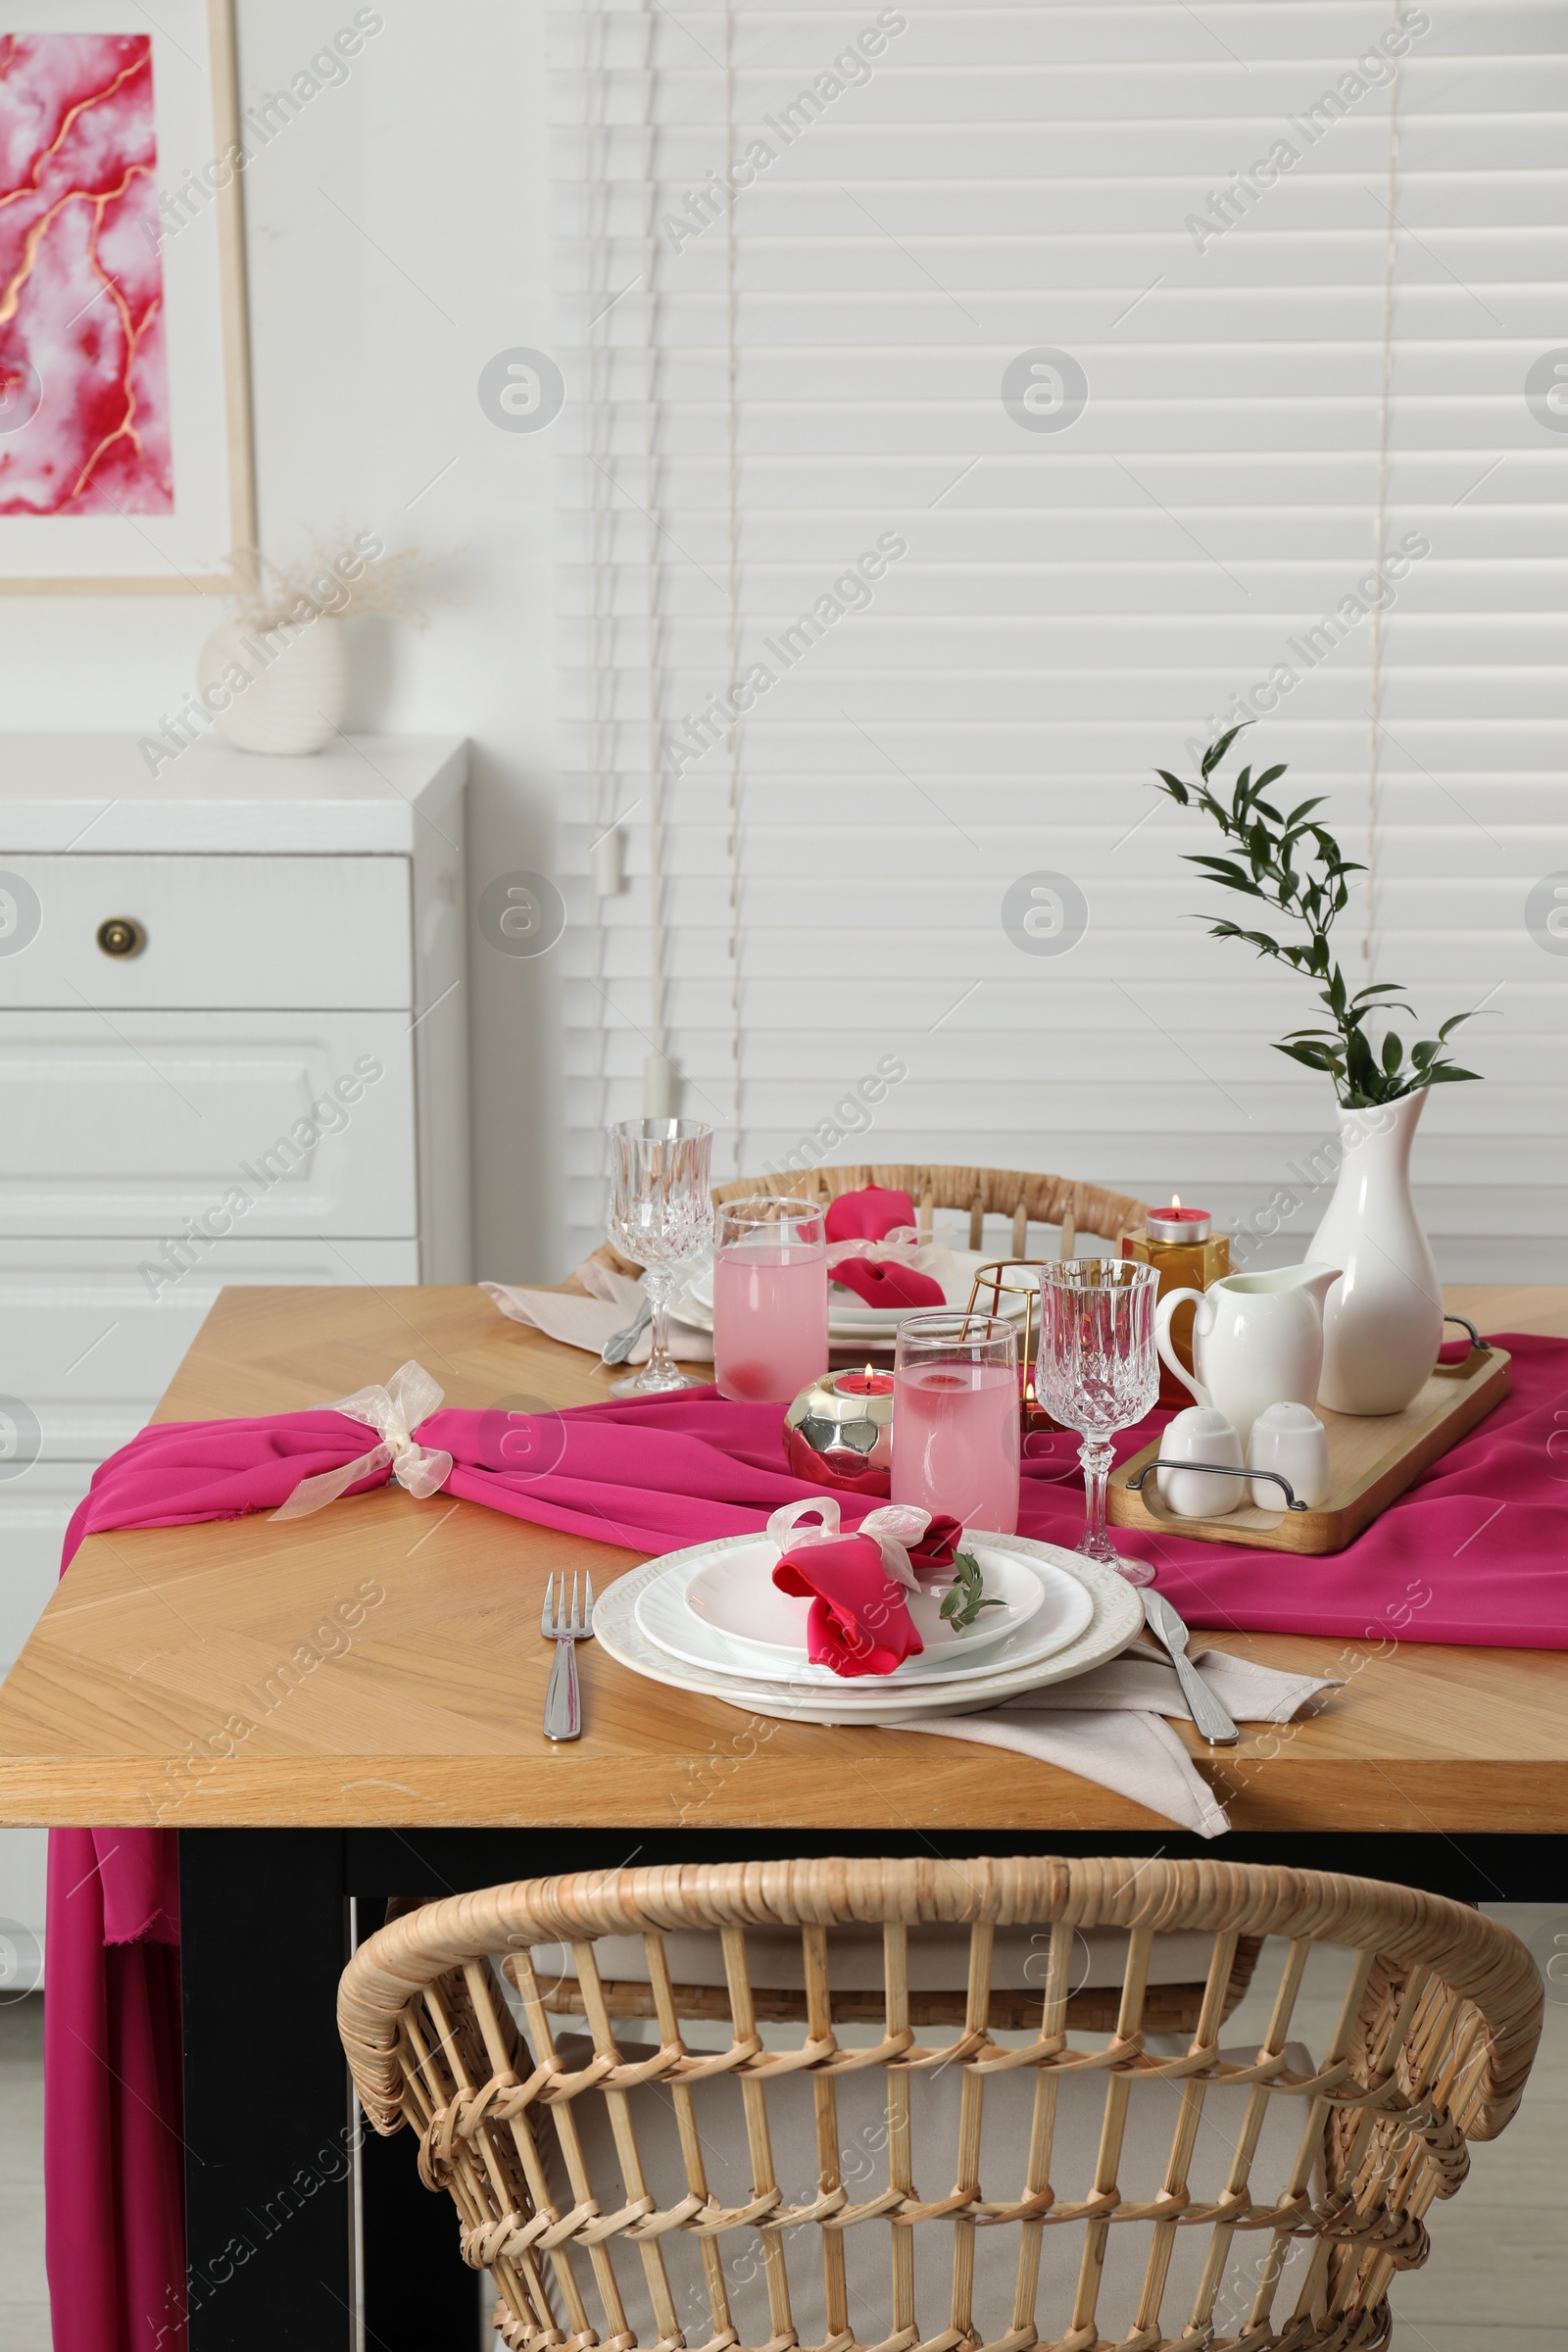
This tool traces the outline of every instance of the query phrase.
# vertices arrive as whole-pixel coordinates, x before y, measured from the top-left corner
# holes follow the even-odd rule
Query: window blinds
[[[716,1124],[715,1174],[869,1156],[1045,1168],[1154,1198],[1174,1188],[1292,1257],[1320,1216],[1329,1091],[1269,1048],[1314,1009],[1296,984],[1203,932],[1210,898],[1182,854],[1216,846],[1147,784],[1241,715],[1369,870],[1344,922],[1351,971],[1408,984],[1421,1025],[1477,1004],[1463,1055],[1488,1083],[1436,1091],[1415,1152],[1419,1198],[1446,1275],[1567,1279],[1568,938],[1562,668],[1568,317],[1563,306],[1568,23],[1554,0],[1389,0],[797,7],[590,0],[554,20],[559,351],[570,392],[560,425],[570,1223],[585,1248],[601,1231],[601,1123],[641,1109],[650,1057],[670,1057],[685,1110]]]

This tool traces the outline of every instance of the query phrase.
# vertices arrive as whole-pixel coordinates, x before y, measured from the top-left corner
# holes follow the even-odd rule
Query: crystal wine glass
[[[643,1265],[651,1324],[650,1361],[636,1374],[612,1385],[614,1395],[662,1394],[699,1385],[678,1369],[668,1351],[668,1314],[675,1267],[707,1251],[712,1228],[709,1176],[713,1129],[700,1122],[671,1119],[636,1119],[609,1127],[610,1168],[609,1239],[620,1252]]]
[[[1039,1399],[1054,1420],[1080,1434],[1086,1499],[1086,1531],[1077,1551],[1117,1569],[1134,1585],[1152,1585],[1154,1573],[1144,1562],[1121,1556],[1105,1533],[1105,1488],[1113,1459],[1112,1435],[1144,1418],[1155,1403],[1159,1381],[1153,1323],[1158,1276],[1154,1267],[1127,1259],[1070,1259],[1046,1264],[1041,1271],[1041,1334],[1037,1370]]]

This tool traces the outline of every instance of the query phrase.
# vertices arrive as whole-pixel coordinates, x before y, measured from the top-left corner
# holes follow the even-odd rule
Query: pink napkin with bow
[[[924,1644],[907,1609],[908,1592],[945,1593],[954,1583],[954,1560],[963,1529],[957,1520],[910,1505],[884,1505],[865,1513],[856,1534],[840,1534],[840,1505],[835,1495],[781,1507],[770,1516],[767,1533],[784,1547],[771,1579],[784,1592],[812,1600],[808,1619],[808,1658],[847,1679],[889,1674],[908,1656],[923,1652]],[[816,1524],[802,1524],[808,1512]]]
[[[913,1200],[906,1191],[869,1186],[838,1196],[828,1206],[824,1220],[825,1237],[829,1245],[855,1239],[879,1241],[900,1228],[915,1229],[916,1221]]]

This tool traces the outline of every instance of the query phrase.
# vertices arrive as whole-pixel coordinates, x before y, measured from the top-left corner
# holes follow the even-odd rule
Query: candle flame
[[[868,1361],[864,1368],[864,1377],[868,1383],[873,1376],[873,1365]]]
[[[1180,1208],[1181,1203],[1179,1195],[1173,1193],[1170,1203],[1171,1208]]]

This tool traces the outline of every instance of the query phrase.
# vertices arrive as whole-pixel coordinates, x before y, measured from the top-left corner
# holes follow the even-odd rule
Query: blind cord
[[[662,725],[662,631],[657,538],[660,498],[659,440],[657,422],[659,390],[658,119],[655,101],[656,68],[654,58],[656,0],[640,0],[643,40],[642,84],[645,170],[643,177],[644,483],[646,506],[645,615],[647,635],[647,766],[649,857],[649,941],[651,1003],[650,1036],[656,1054],[669,1060],[666,1004],[664,899],[665,849]]]
[[[1374,523],[1375,563],[1380,580],[1379,600],[1371,613],[1365,923],[1363,933],[1363,960],[1369,976],[1376,977],[1380,913],[1380,861],[1382,819],[1381,719],[1385,679],[1381,577],[1387,555],[1387,530],[1391,452],[1392,380],[1394,364],[1394,322],[1397,261],[1397,221],[1396,216],[1399,139],[1401,75],[1399,55],[1393,55],[1385,206],[1386,218],[1377,487]],[[1391,25],[1397,31],[1400,0],[1391,0]]]
[[[584,177],[581,194],[586,269],[586,375],[581,475],[587,581],[588,742],[587,797],[591,841],[613,822],[617,771],[613,595],[613,531],[608,472],[612,361],[609,345],[612,176],[605,107],[607,12],[602,2],[582,16]],[[603,1135],[608,1113],[608,1040],[603,988],[607,939],[606,902],[600,900],[587,944],[592,1000],[591,1083],[601,1152],[601,1183],[609,1183],[603,1159]]]
[[[729,203],[725,227],[726,304],[727,551],[727,707],[734,710],[740,675],[740,491],[739,476],[737,245],[734,226],[736,131],[733,0],[724,0],[724,86],[726,175]],[[744,1165],[744,913],[743,808],[745,786],[743,767],[744,717],[739,716],[727,735],[729,841],[729,942],[733,1175],[741,1176]]]

